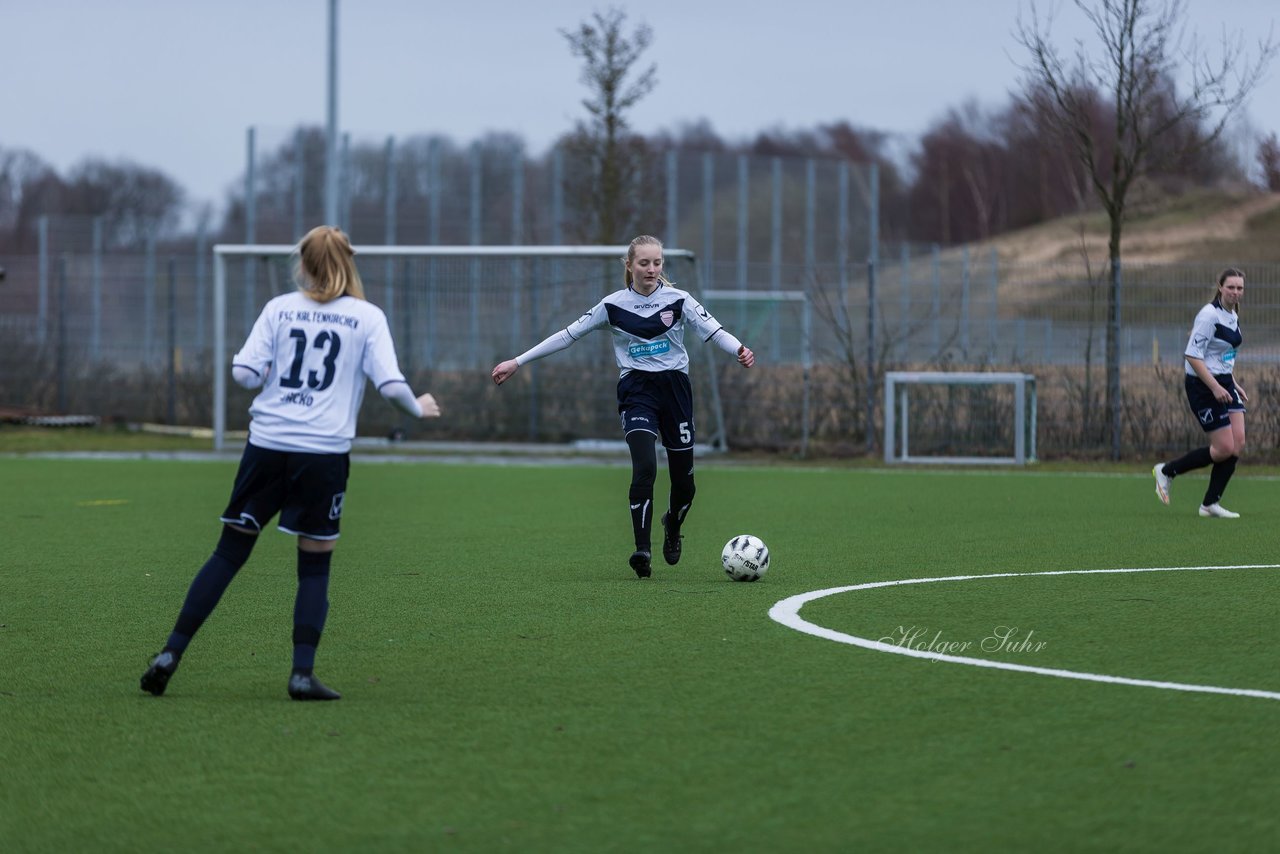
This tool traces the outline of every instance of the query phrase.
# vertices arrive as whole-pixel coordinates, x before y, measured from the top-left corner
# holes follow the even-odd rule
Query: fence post
[[[384,149],[384,242],[387,246],[395,244],[397,237],[397,183],[395,179],[395,142],[393,136],[387,136]],[[394,315],[395,292],[394,281],[394,259],[389,256],[384,261],[384,283],[385,303],[384,310],[389,318]]]
[[[782,252],[782,161],[780,157],[774,156],[771,163],[771,217],[770,286],[773,291],[782,290],[781,278]],[[775,309],[770,319],[770,340],[773,353],[781,354],[781,333],[778,315]]]
[[[143,358],[144,362],[150,362],[154,354],[155,342],[157,273],[156,266],[156,244],[154,236],[148,236],[145,241],[144,282],[144,335]]]
[[[935,243],[931,247],[932,299],[931,311],[933,322],[933,359],[941,358],[941,341],[940,324],[941,302],[940,245]]]
[[[441,144],[438,137],[433,137],[428,147],[428,183],[429,187],[428,226],[428,244],[441,245],[442,194]],[[436,320],[437,289],[439,268],[437,260],[433,258],[427,262],[427,278],[424,310],[426,330],[423,343],[426,365],[433,365],[438,328]],[[412,314],[410,307],[406,305],[407,322],[411,322]],[[406,288],[406,302],[409,295]]]
[[[905,361],[909,360],[910,352],[910,342],[907,334],[910,329],[910,311],[911,307],[910,288],[911,284],[910,271],[910,251],[907,242],[903,241],[900,245],[900,270],[901,292],[900,296],[901,312],[899,327],[902,338],[902,348],[898,357]]]
[[[970,248],[966,245],[962,252],[962,283],[961,306],[961,348],[965,359],[969,360],[970,329]]]
[[[743,292],[747,291],[748,269],[748,219],[749,215],[748,194],[749,163],[746,155],[738,155],[738,205],[737,228],[737,271],[738,289]],[[740,300],[738,308],[737,328],[745,327],[746,317],[745,302]]]
[[[295,160],[294,177],[293,222],[293,241],[300,241],[304,234],[305,178],[305,136],[301,127],[295,132],[294,149]]]
[[[195,306],[196,350],[203,356],[206,345],[206,322],[207,281],[206,256],[208,251],[206,225],[202,218],[198,227],[196,238],[195,279]]]
[[[524,162],[523,153],[517,150],[512,156],[512,182],[511,241],[512,245],[523,245],[524,171]],[[521,307],[522,293],[524,289],[522,264],[517,258],[510,262],[511,276],[512,340],[518,346],[521,334],[521,321],[523,314]]]
[[[998,317],[999,311],[998,288],[998,257],[996,249],[992,247],[989,251],[990,291],[991,298],[989,332],[991,353],[993,362],[998,358],[997,349],[999,340],[998,333]]]
[[[714,178],[715,166],[714,155],[710,152],[705,152],[702,157],[703,175],[703,249],[701,266],[703,273],[701,287],[706,291],[714,288],[713,270],[714,266]]]
[[[92,321],[90,344],[90,359],[96,361],[100,356],[102,317],[102,256],[104,248],[103,219],[100,215],[93,218],[91,275],[91,299]]]
[[[342,201],[341,218],[340,226],[345,232],[351,232],[352,176],[353,171],[351,167],[350,150],[350,133],[344,133],[342,137],[342,147],[340,168],[341,186],[340,196]]]
[[[39,345],[45,344],[47,333],[49,301],[48,297],[49,283],[49,219],[47,215],[41,215],[37,221],[38,255],[37,335]]]
[[[838,167],[837,185],[838,193],[837,230],[837,271],[839,282],[839,302],[841,313],[837,326],[843,333],[845,324],[849,323],[848,300],[849,277],[848,275],[850,224],[848,212],[850,171],[848,161],[841,160]]]
[[[167,424],[176,425],[176,377],[178,357],[176,327],[177,321],[176,298],[176,257],[170,256],[168,260],[168,337],[167,382]]]
[[[872,163],[869,170],[870,187],[869,212],[869,236],[867,328],[868,332],[866,402],[866,451],[872,454],[875,446],[875,386],[876,364],[876,315],[878,298],[877,287],[879,236],[878,220],[879,188],[878,164]]]
[[[677,198],[678,190],[678,166],[677,153],[675,149],[670,149],[666,155],[666,179],[667,187],[666,210],[666,245],[674,248],[678,246],[677,220],[678,216]]]
[[[804,289],[809,290],[815,277],[816,269],[815,227],[816,223],[816,161],[809,157],[806,162],[804,233],[804,257],[806,284]]]
[[[473,143],[470,152],[470,245],[477,246],[482,243],[482,152],[478,143]],[[469,266],[470,346],[470,366],[479,367],[480,309],[480,273],[478,260],[473,259]]]
[[[58,296],[56,374],[57,378],[57,406],[60,414],[67,414],[67,356],[66,352],[67,346],[66,316],[67,310],[67,257],[64,253],[59,255],[58,272],[59,292]]]
[[[251,126],[247,129],[246,138],[245,218],[245,244],[252,244],[256,242],[256,175],[255,128]],[[252,258],[246,257],[244,261],[244,302],[242,308],[243,335],[247,336],[255,320],[256,286],[256,269]],[[148,345],[148,356],[151,349]]]

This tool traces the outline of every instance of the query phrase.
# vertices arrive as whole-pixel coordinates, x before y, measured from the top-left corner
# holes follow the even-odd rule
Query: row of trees
[[[1179,1],[1154,9],[1147,0],[1105,0],[1083,8],[1097,27],[1103,56],[1065,61],[1053,48],[1047,21],[1019,22],[1028,57],[1020,89],[1001,107],[964,103],[942,115],[901,157],[900,139],[845,121],[808,129],[765,129],[749,140],[726,141],[705,121],[644,137],[629,128],[628,112],[658,84],[657,67],[643,59],[655,36],[644,24],[629,31],[625,13],[613,9],[562,33],[570,50],[581,61],[585,117],[560,140],[563,150],[591,167],[564,178],[567,204],[580,213],[565,239],[616,244],[655,212],[640,210],[630,188],[637,174],[653,170],[658,156],[669,150],[844,159],[880,167],[881,233],[886,239],[947,245],[973,241],[1077,211],[1115,205],[1139,178],[1179,187],[1243,180],[1254,170],[1271,190],[1280,190],[1280,145],[1274,132],[1257,143],[1257,171],[1221,142],[1222,124],[1248,94],[1275,48],[1265,43],[1252,65],[1234,48],[1214,68],[1193,55],[1191,93],[1178,92],[1174,29],[1182,9]],[[243,236],[244,194],[232,192],[219,223],[211,223],[207,206],[192,216],[185,193],[173,179],[144,165],[89,158],[61,175],[31,151],[0,149],[0,252],[29,251],[40,215],[102,216],[107,247],[134,245],[145,237],[176,241],[195,220],[231,238]],[[265,157],[259,170],[260,203],[290,204],[299,158],[308,174],[323,175],[324,139],[320,128],[302,128],[277,151]],[[382,187],[384,169],[378,147],[357,147],[351,154],[354,180]],[[529,160],[531,170],[543,165],[516,135],[494,134],[474,144],[488,153]],[[435,144],[444,159],[464,164],[472,148],[437,136],[401,142],[398,155]],[[406,169],[396,179],[407,197],[422,178]],[[317,210],[320,184],[308,187],[307,210]],[[1232,78],[1242,82],[1227,92]]]

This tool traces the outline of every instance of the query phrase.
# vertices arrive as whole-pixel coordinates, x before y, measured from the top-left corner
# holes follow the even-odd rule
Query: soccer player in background
[[[1191,410],[1209,439],[1209,446],[1196,449],[1174,461],[1153,467],[1156,492],[1162,502],[1169,505],[1171,482],[1176,476],[1212,464],[1208,488],[1198,512],[1201,517],[1238,518],[1240,514],[1223,508],[1220,501],[1245,445],[1245,407],[1248,397],[1243,387],[1234,381],[1233,371],[1237,352],[1242,342],[1238,316],[1239,305],[1244,291],[1244,272],[1235,268],[1228,268],[1220,273],[1214,298],[1197,313],[1185,352],[1185,390]]]
[[[524,364],[567,348],[591,331],[608,327],[613,335],[615,357],[621,373],[617,389],[618,410],[632,462],[632,478],[628,494],[635,548],[628,563],[640,579],[651,576],[651,536],[654,484],[657,470],[655,440],[660,437],[667,452],[670,481],[669,505],[661,520],[664,529],[663,558],[671,566],[681,559],[682,529],[695,493],[693,470],[694,425],[692,396],[684,334],[686,325],[703,339],[736,356],[740,364],[749,369],[754,363],[754,354],[715,320],[688,292],[676,288],[663,274],[663,246],[657,238],[642,234],[631,241],[624,259],[625,288],[610,294],[568,326],[517,357],[497,364],[491,373],[495,383],[501,385]]]
[[[233,378],[242,387],[263,389],[252,402],[249,434],[227,509],[220,515],[224,527],[215,551],[193,579],[168,641],[141,677],[140,689],[161,696],[189,644],[251,553],[263,527],[279,512],[278,530],[297,537],[297,587],[293,624],[293,660],[287,690],[293,700],[337,700],[341,696],[313,675],[314,660],[329,606],[327,596],[331,558],[337,542],[349,469],[349,453],[367,377],[387,400],[406,413],[423,418],[440,416],[440,408],[431,394],[415,397],[401,372],[384,312],[366,300],[348,237],[337,228],[322,225],[310,231],[299,244],[295,276],[299,289],[268,301],[232,366]]]

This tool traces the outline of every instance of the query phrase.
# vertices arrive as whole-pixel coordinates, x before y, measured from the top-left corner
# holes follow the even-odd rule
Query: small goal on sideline
[[[884,458],[886,463],[991,464],[1023,465],[1036,459],[1036,381],[1033,374],[1005,372],[886,372],[884,384]]]

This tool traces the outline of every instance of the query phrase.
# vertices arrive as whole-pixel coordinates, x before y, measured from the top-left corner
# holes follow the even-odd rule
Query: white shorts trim
[[[325,535],[316,535],[287,528],[282,525],[277,525],[278,531],[291,535],[299,536],[320,541],[326,541],[337,540],[341,534]]]

